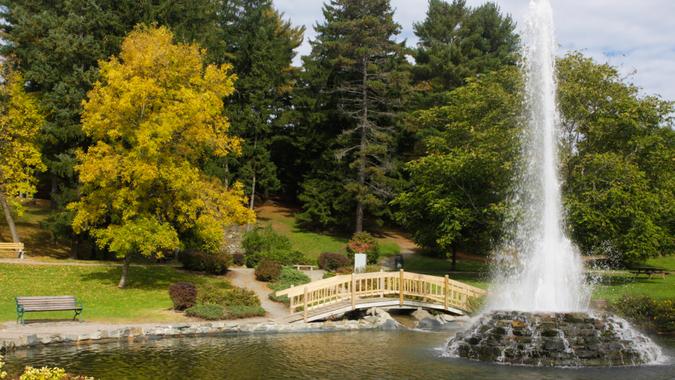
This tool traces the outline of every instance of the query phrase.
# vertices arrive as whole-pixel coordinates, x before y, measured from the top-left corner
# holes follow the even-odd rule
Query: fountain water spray
[[[517,252],[515,257],[502,253],[497,262],[511,264],[509,270],[497,272],[487,307],[494,310],[565,312],[587,310],[589,290],[584,284],[582,263],[579,255],[563,229],[560,182],[558,172],[559,116],[556,101],[555,58],[555,46],[552,8],[548,0],[531,0],[525,35],[525,51],[526,97],[528,125],[523,137],[523,165],[519,187],[513,203],[514,209],[518,216],[514,238],[502,252]]]
[[[523,138],[523,163],[519,188],[513,200],[513,208],[516,219],[514,235],[497,256],[496,268],[486,312],[477,318],[469,329],[456,335],[448,344],[449,354],[479,360],[521,365],[552,366],[600,366],[637,365],[656,362],[662,357],[660,349],[647,337],[632,329],[627,321],[607,314],[595,315],[588,310],[590,289],[585,283],[580,255],[564,232],[560,183],[558,171],[559,116],[556,103],[555,52],[553,16],[550,0],[530,0],[530,9],[525,36],[525,49],[526,99],[528,122]]]

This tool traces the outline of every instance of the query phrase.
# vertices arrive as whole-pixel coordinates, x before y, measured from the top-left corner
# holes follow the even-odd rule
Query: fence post
[[[446,274],[444,277],[444,307],[447,311],[448,307],[449,285],[449,276]]]
[[[303,318],[304,322],[307,322],[308,314],[308,291],[306,285],[304,288],[304,304],[303,311],[304,315]]]
[[[404,294],[404,269],[400,269],[399,290],[399,298],[400,306],[403,306]]]
[[[352,310],[355,310],[356,298],[355,279],[355,275],[353,272],[351,275],[351,296]]]
[[[384,294],[383,281],[384,271],[382,268],[380,271],[380,274],[378,282],[378,286],[380,294],[380,298],[383,298]]]

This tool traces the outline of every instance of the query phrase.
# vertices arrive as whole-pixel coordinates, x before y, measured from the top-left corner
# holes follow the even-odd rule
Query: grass
[[[671,273],[663,278],[657,275],[653,275],[651,279],[644,275],[636,277],[629,271],[625,270],[609,272],[599,280],[594,293],[594,298],[614,301],[624,295],[646,295],[656,299],[675,299],[675,255],[670,255],[651,259],[646,262],[646,266],[651,266],[665,269]]]
[[[156,265],[142,266],[131,266],[129,276],[129,282],[126,289],[118,289],[117,285],[122,269],[116,266],[21,265],[14,264],[0,264],[0,321],[16,319],[15,296],[73,295],[83,303],[84,309],[82,319],[88,321],[123,322],[165,322],[185,320],[184,316],[171,311],[172,303],[168,295],[168,287],[172,282],[187,281],[200,285],[210,283],[215,285],[226,280],[213,276],[200,275],[180,271],[173,267]],[[57,318],[72,318],[72,312],[27,313],[27,319]]]
[[[29,203],[24,206],[24,211],[23,215],[15,218],[15,222],[20,239],[25,244],[26,254],[31,257],[38,257],[46,259],[64,259],[70,257],[70,248],[68,244],[64,242],[56,241],[52,236],[51,232],[41,227],[41,223],[47,219],[52,211],[47,205],[38,203],[34,204]],[[4,215],[0,219],[0,241],[6,242],[11,241],[11,235],[5,220]],[[0,257],[14,258],[15,255],[2,253]]]
[[[282,207],[264,206],[257,210],[259,223],[263,225],[271,225],[276,232],[288,237],[292,244],[294,249],[299,251],[306,255],[309,259],[316,260],[321,253],[326,252],[330,252],[345,253],[346,244],[349,240],[350,236],[315,232],[303,230],[297,225],[293,210]],[[400,253],[401,249],[398,243],[391,237],[387,235],[382,237],[377,237],[381,250],[381,256],[392,256]]]

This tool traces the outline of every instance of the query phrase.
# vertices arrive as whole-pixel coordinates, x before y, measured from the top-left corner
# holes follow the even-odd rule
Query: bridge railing
[[[407,272],[401,270],[397,272],[378,272],[341,275],[290,288],[276,292],[276,296],[288,296],[290,303],[290,310],[291,314],[304,310],[306,316],[308,311],[350,300],[354,309],[358,299],[383,297],[398,297],[401,306],[406,298],[443,305],[446,310],[450,307],[466,311],[470,309],[471,299],[481,297],[487,293],[483,290],[445,277],[440,277]]]

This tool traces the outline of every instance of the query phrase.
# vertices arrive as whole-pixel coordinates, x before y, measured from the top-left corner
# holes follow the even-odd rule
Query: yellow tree
[[[75,211],[73,226],[76,232],[87,230],[95,237],[99,246],[107,248],[125,261],[119,287],[125,286],[131,254],[158,257],[181,246],[181,237],[189,236],[208,249],[215,250],[222,244],[225,225],[251,223],[255,215],[245,207],[246,199],[240,184],[227,188],[215,178],[208,177],[199,167],[209,156],[223,156],[239,153],[241,141],[228,135],[229,123],[224,115],[222,98],[232,94],[235,77],[228,66],[204,65],[205,52],[195,45],[173,44],[173,34],[166,28],[139,26],[126,37],[122,44],[120,56],[100,63],[100,80],[89,93],[83,105],[82,130],[94,142],[87,152],[79,152],[77,169],[81,184],[81,199],[69,206]]]
[[[36,140],[41,127],[44,121],[38,109],[36,101],[24,91],[24,80],[19,73],[9,71],[5,76],[5,81],[0,87],[0,202],[14,242],[19,242],[19,237],[14,222],[11,210],[13,208],[21,215],[22,209],[19,200],[19,195],[32,196],[36,190],[36,172],[45,170]]]

